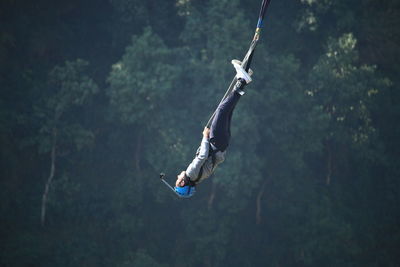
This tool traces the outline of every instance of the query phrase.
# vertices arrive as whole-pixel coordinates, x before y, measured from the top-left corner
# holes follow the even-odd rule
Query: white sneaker
[[[240,60],[234,59],[230,62],[232,62],[232,64],[235,64],[233,63],[234,61],[236,65],[237,64],[239,64],[241,67],[242,63]],[[254,70],[250,69],[249,68],[248,73],[251,77],[253,73],[253,71]]]
[[[238,60],[232,60],[231,62],[233,65],[237,73],[236,76],[237,79],[241,78],[245,80],[247,85],[249,83],[252,81],[252,80],[250,76],[254,73],[253,72],[250,68],[249,71],[250,72],[246,72],[241,65],[241,62]]]

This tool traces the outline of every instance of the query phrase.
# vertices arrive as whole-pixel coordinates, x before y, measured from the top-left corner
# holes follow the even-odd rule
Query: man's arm
[[[202,141],[200,147],[199,153],[196,156],[197,159],[203,160],[208,158],[209,150],[209,137],[210,129],[206,127],[205,127],[203,131],[203,136]]]
[[[203,131],[203,136],[199,152],[188,167],[186,171],[187,176],[188,176],[194,180],[197,176],[202,166],[207,159],[208,158],[209,150],[209,137],[210,129],[206,127],[205,127]]]

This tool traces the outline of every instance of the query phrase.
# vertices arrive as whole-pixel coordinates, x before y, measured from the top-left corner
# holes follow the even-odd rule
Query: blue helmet
[[[175,186],[174,188],[176,193],[180,196],[179,197],[185,198],[189,198],[195,194],[196,190],[195,186],[185,185],[187,186],[179,187]]]

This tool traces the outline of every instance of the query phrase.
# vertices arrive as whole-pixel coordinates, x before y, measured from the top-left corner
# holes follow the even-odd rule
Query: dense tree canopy
[[[211,178],[199,185],[195,197],[189,200],[177,200],[158,178],[158,172],[165,171],[170,182],[191,160],[200,141],[202,129],[221,98],[234,74],[230,59],[243,57],[253,36],[260,0],[157,0],[37,1],[3,0],[0,4],[0,198],[0,266],[116,266],[120,267],[217,266],[398,266],[400,262],[400,179],[400,84],[398,59],[400,54],[400,5],[395,0],[272,0],[253,62],[254,80],[248,87],[233,116],[232,137],[226,160]]]

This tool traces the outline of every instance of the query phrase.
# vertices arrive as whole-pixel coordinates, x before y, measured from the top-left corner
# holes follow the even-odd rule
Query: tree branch
[[[331,149],[329,144],[327,144],[328,159],[327,160],[327,168],[326,185],[328,185],[329,186],[331,182],[332,170],[332,154]]]
[[[46,209],[46,205],[49,191],[51,183],[54,177],[55,171],[56,152],[57,136],[57,129],[53,127],[53,141],[51,151],[51,156],[50,171],[49,176],[45,185],[45,189],[43,195],[42,195],[41,216],[41,224],[43,227],[45,223]]]
[[[208,209],[209,211],[212,207],[213,202],[215,198],[216,187],[217,187],[216,183],[213,182],[212,184],[212,188],[211,193],[208,200]]]
[[[261,222],[261,199],[265,191],[265,188],[267,181],[264,181],[263,185],[261,187],[259,192],[257,196],[256,203],[256,223],[258,226]]]
[[[136,142],[135,157],[134,162],[136,170],[140,172],[141,168],[140,163],[140,155],[142,148],[142,133],[139,133],[137,137]]]

